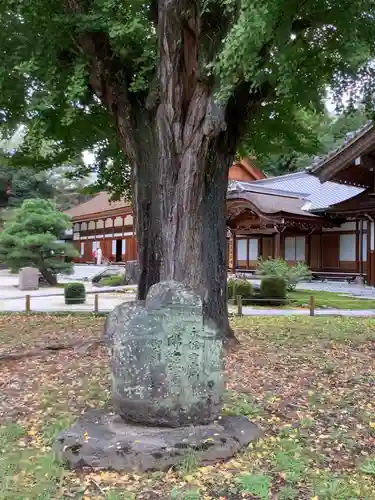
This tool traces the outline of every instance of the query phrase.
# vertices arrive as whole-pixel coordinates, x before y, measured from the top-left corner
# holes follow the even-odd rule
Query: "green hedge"
[[[264,299],[280,299],[280,303],[276,300],[270,300],[269,305],[280,305],[284,304],[287,294],[287,286],[284,279],[280,277],[266,277],[262,279],[260,289],[260,296]]]
[[[75,282],[71,283],[65,284],[64,290],[65,304],[80,304],[85,303],[86,299],[86,293],[84,284]]]
[[[119,286],[124,285],[124,276],[118,275],[112,275],[114,276],[110,276],[102,278],[99,283],[101,287],[102,286]]]
[[[228,280],[228,299],[235,299],[238,294],[244,299],[250,299],[253,295],[253,286],[249,281],[241,279],[232,279],[234,278]]]

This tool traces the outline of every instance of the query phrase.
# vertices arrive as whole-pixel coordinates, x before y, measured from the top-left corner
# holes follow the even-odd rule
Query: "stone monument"
[[[31,267],[22,268],[19,274],[19,289],[23,291],[33,290],[37,290],[39,286],[39,273],[38,269]]]
[[[111,367],[113,412],[101,410],[86,412],[73,427],[63,432],[56,441],[55,449],[59,457],[73,468],[88,466],[96,468],[109,468],[120,471],[165,469],[182,461],[187,453],[196,453],[198,462],[205,464],[229,458],[242,446],[259,437],[261,431],[245,417],[220,416],[221,401],[224,387],[222,371],[222,343],[214,325],[203,321],[201,298],[195,293],[178,282],[161,282],[151,288],[145,302],[125,303],[115,308],[108,316],[105,327],[105,340],[111,352]]]

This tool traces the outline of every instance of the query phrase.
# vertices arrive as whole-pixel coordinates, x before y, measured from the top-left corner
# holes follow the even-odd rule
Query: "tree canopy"
[[[56,210],[48,200],[36,199],[24,201],[21,207],[15,210],[10,219],[6,222],[4,230],[0,232],[0,262],[9,266],[12,270],[17,271],[26,266],[31,266],[37,268],[51,285],[56,282],[56,275],[61,272],[68,272],[72,270],[71,258],[78,256],[78,252],[71,245],[59,240],[67,229],[71,228],[70,218]]]
[[[306,112],[321,109],[328,85],[338,95],[344,88],[355,98],[359,80],[365,97],[372,96],[372,69],[369,63],[374,51],[373,33],[375,22],[373,1],[329,0],[304,0],[255,2],[251,0],[207,0],[196,2],[174,0],[166,3],[154,0],[31,0],[27,1],[5,0],[0,5],[1,31],[0,103],[3,131],[13,131],[21,124],[25,125],[26,139],[13,161],[39,168],[76,161],[83,150],[91,150],[97,155],[96,168],[103,186],[108,183],[115,194],[119,194],[130,181],[126,165],[132,162],[132,148],[128,146],[126,157],[121,142],[120,126],[127,126],[117,112],[120,106],[130,110],[151,109],[160,99],[160,63],[161,45],[158,41],[163,30],[160,9],[176,9],[176,17],[168,20],[168,31],[161,35],[181,41],[187,51],[193,51],[185,62],[186,85],[193,90],[195,78],[212,87],[219,102],[230,105],[238,124],[239,151],[260,154],[282,146],[309,153],[314,150],[315,131],[306,118]],[[221,105],[211,110],[220,120]],[[193,19],[197,11],[200,25],[194,24]],[[139,119],[129,116],[135,122],[139,125]]]
[[[299,151],[285,145],[277,152],[269,154],[267,152],[258,158],[258,165],[264,172],[270,175],[281,175],[285,173],[290,173],[302,170],[312,163],[314,156],[320,156],[336,149],[344,143],[350,133],[355,132],[368,122],[370,115],[366,113],[362,106],[334,116],[328,114],[314,115],[310,116],[310,128],[315,131],[315,135],[317,139],[315,146],[310,153]]]
[[[0,206],[9,206],[11,207],[20,206],[25,199],[36,198],[42,198],[47,199],[52,197],[54,192],[52,185],[48,183],[47,175],[43,172],[35,172],[28,168],[12,168],[4,161],[0,166]]]

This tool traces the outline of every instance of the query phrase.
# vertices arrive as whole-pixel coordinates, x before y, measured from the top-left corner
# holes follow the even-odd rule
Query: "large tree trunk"
[[[233,339],[233,333],[228,322],[226,277],[227,273],[226,250],[226,200],[228,169],[233,160],[235,150],[232,139],[228,135],[224,111],[214,103],[214,91],[208,82],[198,81],[196,76],[197,48],[199,33],[199,13],[190,11],[193,15],[186,23],[179,9],[185,9],[182,4],[160,0],[158,17],[160,61],[158,72],[160,94],[158,100],[152,134],[148,126],[146,135],[143,124],[138,124],[136,130],[140,151],[135,169],[135,202],[137,217],[136,224],[140,273],[139,299],[144,299],[150,286],[160,280],[175,280],[183,282],[200,292],[202,297],[205,320],[214,322],[224,340]]]
[[[215,323],[221,336],[227,340],[234,337],[228,319],[226,278],[227,274],[226,237],[226,199],[228,168],[232,160],[232,155],[221,153],[218,149],[217,141],[211,141],[210,145],[203,154],[200,148],[192,148],[181,163],[178,156],[161,155],[159,163],[154,168],[159,177],[158,185],[154,185],[151,196],[141,200],[144,178],[134,179],[139,186],[136,192],[138,197],[137,206],[137,232],[138,254],[141,276],[138,295],[140,299],[145,299],[149,286],[160,280],[175,280],[183,282],[200,292],[202,297],[205,319]],[[162,137],[167,136],[161,129]]]

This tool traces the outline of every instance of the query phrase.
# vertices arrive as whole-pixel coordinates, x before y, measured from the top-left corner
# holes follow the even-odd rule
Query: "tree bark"
[[[134,131],[139,148],[138,160],[134,169],[134,203],[136,210],[136,225],[140,274],[138,297],[144,299],[151,285],[162,280],[174,280],[183,282],[201,293],[205,321],[213,321],[224,341],[235,339],[229,324],[227,307],[226,214],[226,201],[228,170],[233,160],[235,152],[233,137],[228,137],[225,113],[215,102],[212,83],[198,80],[197,75],[199,25],[200,21],[199,11],[192,9],[187,10],[183,2],[160,0],[158,14],[159,48],[158,88],[159,92],[154,109],[155,115],[152,123],[142,110],[136,113]]]
[[[56,286],[57,284],[57,276],[46,269],[41,269],[40,271],[43,277],[48,284],[52,286]]]

